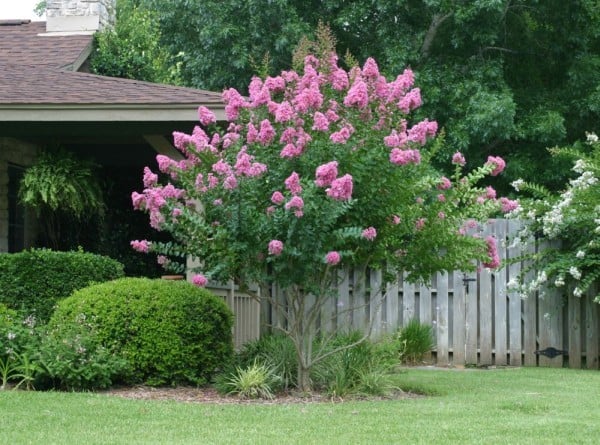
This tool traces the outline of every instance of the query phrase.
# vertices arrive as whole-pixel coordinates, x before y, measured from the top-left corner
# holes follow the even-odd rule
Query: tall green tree
[[[290,67],[292,51],[303,35],[313,35],[319,21],[328,24],[336,38],[338,53],[351,52],[361,64],[368,56],[376,57],[384,73],[395,73],[409,65],[415,72],[418,85],[429,92],[422,114],[435,118],[445,130],[448,150],[439,154],[441,160],[452,150],[462,150],[475,166],[491,153],[501,153],[511,160],[506,177],[508,181],[521,177],[558,189],[564,181],[562,172],[569,169],[559,160],[548,155],[546,147],[569,144],[582,137],[585,131],[597,131],[600,114],[600,6],[597,0],[476,0],[173,0],[118,0],[154,14],[160,35],[160,45],[171,54],[181,54],[181,79],[185,85],[218,91],[232,86],[243,92],[251,76],[257,72],[265,54],[269,53],[268,66],[272,74]]]

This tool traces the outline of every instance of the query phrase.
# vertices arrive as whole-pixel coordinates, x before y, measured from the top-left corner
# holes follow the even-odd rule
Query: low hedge
[[[122,382],[129,384],[143,383],[154,385],[189,383],[198,384],[204,383],[233,357],[232,325],[234,317],[223,301],[206,290],[194,286],[184,281],[176,282],[143,278],[124,278],[110,282],[94,285],[77,291],[70,297],[60,302],[49,323],[49,331],[60,337],[62,331],[67,332],[84,317],[87,322],[92,324],[101,344],[113,353],[125,359],[129,365]]]
[[[40,323],[48,320],[57,302],[67,297],[74,291],[85,287],[92,283],[109,281],[123,276],[123,265],[108,257],[80,251],[61,252],[44,249],[34,249],[15,253],[0,253],[0,302],[26,315],[34,314]]]

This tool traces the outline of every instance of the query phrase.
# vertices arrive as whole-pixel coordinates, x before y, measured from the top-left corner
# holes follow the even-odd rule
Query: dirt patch
[[[188,403],[233,404],[255,404],[266,405],[289,404],[336,403],[352,400],[392,400],[416,398],[424,396],[409,392],[397,391],[385,397],[366,397],[352,396],[347,398],[333,397],[320,393],[304,394],[282,393],[271,399],[245,399],[235,396],[225,396],[218,393],[214,388],[180,387],[160,387],[136,386],[115,388],[98,392],[102,394],[130,399],[147,400],[167,400]]]

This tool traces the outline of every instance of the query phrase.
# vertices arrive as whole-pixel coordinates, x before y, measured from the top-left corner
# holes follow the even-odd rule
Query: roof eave
[[[0,122],[113,122],[117,121],[124,122],[155,122],[183,121],[198,122],[198,107],[204,105],[214,112],[217,120],[222,121],[226,120],[223,104],[205,103],[196,104],[176,104],[172,105],[158,104],[0,104]]]

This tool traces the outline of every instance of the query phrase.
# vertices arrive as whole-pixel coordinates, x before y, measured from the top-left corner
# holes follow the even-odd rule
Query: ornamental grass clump
[[[279,328],[293,341],[297,357],[297,387],[310,390],[310,368],[331,353],[327,348],[313,349],[313,341],[320,334],[317,321],[324,303],[337,292],[333,285],[349,268],[357,265],[383,270],[384,282],[381,294],[385,296],[385,283],[393,280],[399,270],[407,271],[411,280],[426,279],[436,270],[475,269],[477,259],[492,267],[498,266],[494,242],[480,237],[476,230],[467,230],[501,209],[501,201],[490,191],[476,184],[486,176],[501,174],[505,161],[492,155],[484,165],[470,172],[464,171],[464,158],[459,152],[453,157],[454,174],[448,179],[432,167],[431,159],[442,140],[434,140],[438,129],[436,121],[415,119],[412,112],[422,104],[420,89],[414,86],[414,75],[410,69],[389,80],[381,74],[375,60],[369,58],[364,65],[343,69],[335,53],[325,51],[318,57],[308,54],[300,71],[283,71],[279,76],[251,79],[248,98],[231,88],[223,92],[227,124],[216,127],[216,116],[202,106],[199,111],[200,124],[189,134],[174,132],[174,143],[184,156],[179,162],[162,155],[157,155],[158,170],[168,181],[160,183],[158,174],[146,167],[143,175],[144,191],[131,194],[134,208],[148,213],[151,227],[171,233],[175,241],[169,244],[136,239],[131,245],[138,250],[182,259],[189,255],[202,265],[194,282],[204,286],[208,279],[224,282],[232,279],[243,291],[261,299],[270,299],[269,287],[274,283],[286,293],[286,303],[273,306],[283,321]],[[262,292],[252,292],[251,283],[257,283]]]

